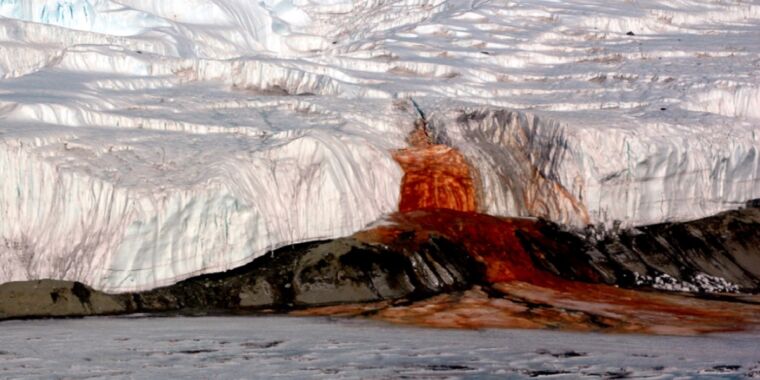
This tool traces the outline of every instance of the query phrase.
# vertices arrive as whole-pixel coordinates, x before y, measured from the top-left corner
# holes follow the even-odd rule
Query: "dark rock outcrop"
[[[122,295],[111,295],[96,291],[79,282],[75,282],[52,280],[40,280],[38,281],[13,282],[0,285],[0,319],[47,317],[73,317],[95,315],[120,314],[133,311],[130,307],[130,297]]]
[[[280,249],[249,264],[231,271],[192,278],[171,286],[133,295],[137,307],[140,311],[201,310],[289,309],[303,307],[402,299],[419,299],[444,292],[469,288],[478,277],[479,265],[458,246],[442,238],[432,237],[422,242],[412,242],[395,246],[363,243],[353,238],[344,238],[323,242],[302,244]]]
[[[664,278],[671,282],[670,287],[665,283],[660,283],[661,287],[705,292],[740,291],[754,293],[760,291],[760,208],[747,208],[741,210],[729,211],[711,217],[684,223],[667,223],[625,230],[605,236],[600,239],[575,237],[565,232],[557,233],[559,227],[546,223],[543,229],[547,236],[563,241],[559,246],[574,247],[575,252],[567,252],[571,258],[563,259],[558,256],[557,250],[546,250],[551,257],[545,260],[542,266],[558,268],[554,271],[566,278],[578,277],[577,273],[585,266],[590,266],[604,278],[605,282],[627,287],[658,285],[658,278]],[[539,246],[543,242],[531,242]]]

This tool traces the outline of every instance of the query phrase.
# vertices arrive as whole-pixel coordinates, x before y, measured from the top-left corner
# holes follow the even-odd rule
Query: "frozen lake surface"
[[[758,332],[685,337],[585,334],[549,331],[521,330],[446,330],[403,327],[356,319],[273,317],[136,318],[132,317],[68,320],[14,321],[0,323],[0,378],[276,378],[367,378],[374,379],[405,378],[445,379],[452,378],[648,378],[657,379],[698,378],[731,379],[760,378],[760,336]]]

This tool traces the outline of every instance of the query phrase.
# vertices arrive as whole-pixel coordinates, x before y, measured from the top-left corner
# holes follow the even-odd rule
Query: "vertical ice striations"
[[[705,131],[695,127],[690,134],[683,134],[682,126],[641,123],[634,129],[619,124],[609,128],[575,128],[561,124],[550,116],[480,107],[454,107],[452,111],[433,113],[431,123],[439,139],[456,147],[471,159],[479,174],[482,202],[486,212],[497,215],[538,216],[579,226],[590,223],[605,223],[610,227],[616,220],[628,225],[695,219],[729,209],[743,207],[746,200],[760,197],[760,141],[751,123],[744,125],[718,125]]]
[[[199,88],[190,86],[167,92],[144,87],[141,80],[124,83],[128,97],[112,96],[108,102],[94,102],[88,95],[103,82],[60,83],[61,88],[78,89],[77,98],[58,99],[45,78],[23,77],[13,88],[26,88],[26,97],[2,95],[4,123],[0,127],[0,254],[0,281],[40,278],[58,278],[82,281],[104,290],[119,291],[151,288],[169,284],[196,274],[230,269],[281,245],[351,234],[396,209],[402,172],[390,153],[404,145],[404,137],[417,115],[388,101],[366,101],[338,107],[330,102],[311,97],[256,96],[252,99],[247,91],[228,92],[219,82],[202,85],[206,94],[197,96]],[[375,112],[383,114],[372,118],[364,116]],[[36,104],[43,97],[47,105]]]
[[[492,215],[515,216],[535,216],[577,225],[584,225],[592,222],[588,205],[585,201],[580,175],[573,176],[572,170],[577,168],[564,169],[567,160],[573,162],[569,139],[565,135],[565,129],[556,122],[525,113],[486,108],[456,109],[446,112],[436,112],[431,115],[431,128],[437,140],[452,145],[469,158],[477,173],[476,178],[479,185],[482,211]],[[576,181],[569,183],[563,178],[563,174]]]

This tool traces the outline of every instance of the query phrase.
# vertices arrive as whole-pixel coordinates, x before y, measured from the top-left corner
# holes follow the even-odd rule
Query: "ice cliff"
[[[42,278],[79,280],[105,291],[146,290],[201,273],[231,268],[289,243],[348,235],[397,209],[402,172],[394,158],[418,116],[411,97],[427,119],[436,139],[459,149],[476,172],[480,211],[498,215],[540,216],[577,225],[596,223],[636,225],[696,218],[739,206],[760,194],[760,5],[753,2],[645,0],[635,2],[577,1],[329,0],[181,0],[0,0],[0,281]]]

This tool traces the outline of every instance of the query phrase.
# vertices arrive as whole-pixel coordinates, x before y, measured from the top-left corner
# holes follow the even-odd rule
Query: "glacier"
[[[166,0],[0,0],[0,282],[44,278],[76,280],[110,292],[142,290],[167,285],[197,274],[230,269],[287,244],[349,235],[379,221],[397,209],[403,173],[392,153],[404,147],[421,109],[437,142],[456,147],[476,170],[480,211],[499,216],[535,216],[577,226],[620,223],[627,226],[694,219],[741,206],[760,194],[760,3],[743,1],[645,0],[634,2],[577,1],[331,0]]]

